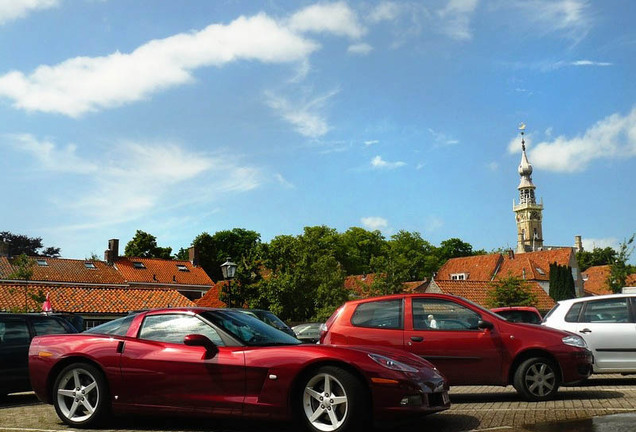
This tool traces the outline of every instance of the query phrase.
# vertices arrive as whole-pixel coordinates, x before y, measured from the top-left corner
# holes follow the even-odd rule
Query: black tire
[[[110,409],[110,397],[103,373],[96,367],[87,363],[73,363],[66,367],[57,375],[52,392],[52,399],[57,414],[62,421],[71,426],[81,428],[94,427],[103,424]]]
[[[313,432],[339,432],[360,430],[370,423],[370,418],[368,406],[369,396],[367,387],[355,376],[346,370],[333,366],[324,366],[313,372],[304,378],[300,390],[296,396],[296,405],[299,409],[298,415],[301,421],[307,429]]]
[[[558,369],[554,362],[544,357],[534,357],[526,360],[519,365],[515,372],[514,377],[513,384],[518,393],[528,401],[542,401],[552,399],[557,392],[560,385],[560,377]]]

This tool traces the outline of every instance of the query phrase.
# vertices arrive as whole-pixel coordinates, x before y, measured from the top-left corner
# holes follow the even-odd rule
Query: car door
[[[29,328],[26,319],[19,317],[0,317],[0,391],[8,392],[17,391],[22,391],[30,389],[28,369],[28,351],[31,338]]]
[[[595,361],[594,368],[596,372],[621,372],[636,371],[636,326],[630,305],[631,299],[627,297],[612,298],[586,301],[579,315],[579,319],[575,326],[575,331],[584,338],[589,348],[593,352]]]
[[[479,329],[477,325],[482,316],[468,306],[453,300],[430,297],[411,297],[406,305],[407,310],[405,328],[405,349],[422,357],[436,365],[445,375],[451,385],[485,384],[501,384],[502,350],[496,329]]]
[[[245,366],[243,347],[224,347],[221,339],[213,327],[196,316],[176,313],[145,316],[136,339],[128,337],[121,348],[121,374],[125,389],[120,402],[144,406],[161,406],[181,409],[185,411],[200,411],[212,414],[237,414],[242,408],[245,390]],[[206,355],[205,348],[198,346],[185,346],[182,339],[189,334],[204,334],[217,345],[219,352],[213,356]]]

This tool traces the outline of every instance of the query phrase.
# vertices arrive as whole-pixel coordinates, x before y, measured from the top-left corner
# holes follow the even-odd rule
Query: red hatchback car
[[[512,385],[526,400],[539,401],[553,397],[561,384],[581,381],[591,374],[593,358],[583,339],[574,334],[529,324],[509,322],[488,310],[464,298],[442,294],[400,294],[347,302],[336,311],[325,324],[321,337],[321,344],[378,346],[400,348],[418,355],[436,365],[452,385]]]

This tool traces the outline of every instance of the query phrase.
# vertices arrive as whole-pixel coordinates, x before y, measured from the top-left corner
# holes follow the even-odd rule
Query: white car
[[[607,295],[578,298],[560,301],[555,306],[545,317],[541,324],[550,327],[570,331],[583,337],[594,356],[593,373],[636,373],[636,294],[613,294]]]

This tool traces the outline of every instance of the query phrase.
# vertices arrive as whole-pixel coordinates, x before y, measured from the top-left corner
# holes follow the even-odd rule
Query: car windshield
[[[250,346],[299,345],[300,341],[293,337],[250,315],[236,311],[222,310],[216,310],[201,313],[203,317],[232,335],[245,345]]]
[[[87,330],[83,333],[89,333],[110,335],[125,336],[132,321],[135,318],[136,314],[132,314],[121,318],[110,321]]]

